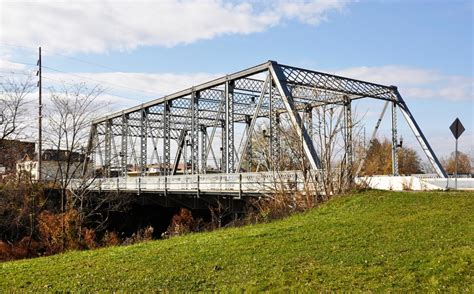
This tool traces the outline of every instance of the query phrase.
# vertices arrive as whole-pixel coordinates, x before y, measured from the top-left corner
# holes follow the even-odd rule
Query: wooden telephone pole
[[[37,85],[39,89],[38,106],[38,181],[42,181],[42,68],[41,51],[41,47],[39,47],[39,58],[37,64],[38,68],[37,75],[39,78]]]

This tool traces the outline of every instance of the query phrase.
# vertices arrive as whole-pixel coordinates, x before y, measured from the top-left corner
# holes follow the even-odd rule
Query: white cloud
[[[1,22],[0,38],[1,42],[27,46],[36,46],[41,45],[48,48],[50,52],[87,52],[100,53],[116,50],[132,50],[140,46],[157,45],[170,47],[179,44],[186,44],[227,34],[247,34],[261,32],[286,20],[295,19],[304,23],[317,24],[325,19],[328,12],[343,9],[347,0],[252,1],[238,3],[219,0],[195,0],[185,1],[173,0],[151,1],[89,1],[85,0],[79,1],[18,1],[0,0]]]
[[[448,75],[435,70],[393,65],[373,67],[356,67],[331,71],[325,71],[343,76],[386,85],[396,85],[404,97],[416,99],[441,99],[454,101],[467,100],[473,100],[474,94],[474,79],[468,76]],[[76,83],[85,82],[92,84],[100,84],[108,89],[108,93],[120,93],[121,96],[130,97],[129,101],[141,102],[173,93],[224,75],[220,73],[186,73],[182,74],[170,73],[111,72],[95,73],[80,72],[76,73],[58,73],[47,71],[43,73],[47,85],[56,82]],[[10,71],[21,72],[27,72],[24,65],[0,57],[0,67],[6,76]],[[124,105],[121,100],[120,105]]]
[[[387,85],[396,85],[403,96],[425,99],[434,98],[438,98],[450,100],[472,100],[474,95],[473,91],[474,87],[474,79],[471,77],[451,75],[444,74],[438,71],[426,69],[403,66],[389,65],[390,66],[368,67],[357,67],[339,70],[336,71],[336,74],[349,77]]]
[[[135,101],[133,105],[179,91],[190,87],[216,78],[223,75],[219,74],[197,73],[184,74],[164,73],[129,73],[119,72],[97,73],[53,73],[49,72],[44,74],[45,80],[57,85],[57,82],[74,83],[78,83],[85,82],[89,84],[98,84],[105,88],[108,94],[119,93],[121,96],[130,97],[129,99],[120,98],[121,105],[124,101],[130,102]]]
[[[0,69],[4,71],[16,71],[20,70],[21,71],[26,69],[26,65],[9,61],[10,58],[11,60],[11,56],[10,54],[0,53]]]
[[[285,17],[290,18],[294,18],[304,23],[307,23],[315,25],[319,24],[321,21],[325,21],[327,12],[331,10],[336,10],[341,11],[345,6],[348,1],[321,0],[323,1],[280,1],[276,6],[278,11],[282,13]]]

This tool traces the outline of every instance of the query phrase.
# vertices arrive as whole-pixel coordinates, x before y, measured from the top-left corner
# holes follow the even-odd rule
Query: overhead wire
[[[55,82],[59,84],[64,84],[72,86],[73,86],[77,85],[71,82],[68,82],[61,80],[51,78],[43,75],[42,78],[48,80]],[[106,89],[102,92],[102,93],[121,98],[131,100],[136,100],[129,97],[124,96],[111,92]]]
[[[83,79],[89,80],[94,82],[107,84],[111,85],[115,87],[118,87],[134,91],[141,92],[146,94],[158,96],[162,96],[162,94],[141,90],[134,88],[105,81],[89,77],[74,73],[68,73],[68,72],[47,66],[43,65],[42,67],[50,70],[70,75]]]
[[[79,78],[79,79],[92,81],[96,83],[109,85],[117,89],[117,87],[150,95],[157,96],[164,96],[163,94],[144,90],[134,88],[98,79],[82,75],[83,74],[72,73],[49,66],[43,64],[42,67],[52,71],[62,73]],[[90,65],[126,74],[127,73],[115,68],[84,60],[79,58],[67,56],[67,55],[52,52],[48,50],[43,49],[43,53],[45,50],[49,55],[54,55]],[[37,48],[30,47],[0,42],[1,45],[31,50],[36,50]],[[38,66],[35,64],[15,61],[11,60],[10,62],[31,66]],[[108,94],[127,99],[131,99],[131,98],[108,92]],[[57,80],[55,81],[60,83],[62,82]],[[48,77],[47,79],[54,80]],[[43,78],[45,73],[43,72]]]
[[[70,56],[63,54],[58,53],[48,49],[42,48],[42,52],[47,54],[49,55],[53,55],[72,60],[86,64],[102,68],[119,72],[123,72],[125,71],[119,69],[104,65],[94,62],[89,61],[75,57]],[[36,51],[38,48],[11,44],[7,43],[0,42],[0,44],[5,46],[14,47]]]

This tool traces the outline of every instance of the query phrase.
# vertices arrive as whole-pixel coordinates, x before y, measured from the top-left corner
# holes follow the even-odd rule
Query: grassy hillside
[[[107,248],[93,251],[75,252],[49,257],[0,264],[0,290],[31,291],[77,290],[88,291],[136,290],[147,291],[165,289],[196,291],[209,289],[234,290],[280,290],[284,289],[317,290],[357,289],[381,291],[392,289],[399,291],[410,290],[430,290],[474,292],[474,193],[404,193],[372,191],[333,200],[317,209],[273,223],[190,235],[167,240],[150,242],[126,247]]]

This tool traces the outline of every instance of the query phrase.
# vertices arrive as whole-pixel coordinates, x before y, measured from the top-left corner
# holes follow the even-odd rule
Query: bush
[[[89,249],[94,249],[98,247],[98,243],[96,241],[96,234],[94,230],[89,228],[84,228],[83,231],[82,236],[83,234],[83,241],[85,246]]]
[[[111,246],[115,246],[120,245],[122,241],[121,240],[118,236],[116,232],[112,232],[106,231],[103,237],[102,238],[102,246],[106,247]]]
[[[185,208],[181,208],[179,213],[173,216],[172,220],[166,232],[162,234],[162,237],[169,237],[182,235],[198,231],[199,226],[202,220],[195,220],[192,215],[191,211]]]
[[[152,226],[149,226],[144,229],[142,229],[138,230],[135,234],[134,232],[131,237],[127,238],[123,241],[121,245],[129,245],[142,242],[145,241],[152,240],[153,233],[154,229]]]
[[[46,211],[41,212],[38,218],[38,226],[39,236],[46,248],[46,254],[53,254],[72,249],[73,250],[82,248],[80,241],[82,236],[80,229],[80,221],[78,211],[71,209],[63,213],[56,214]]]

